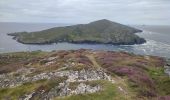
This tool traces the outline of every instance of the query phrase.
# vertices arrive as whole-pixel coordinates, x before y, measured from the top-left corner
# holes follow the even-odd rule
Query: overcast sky
[[[34,22],[61,23],[85,23],[96,20],[103,19],[107,19],[125,24],[148,24],[152,25],[153,24],[158,25],[160,24],[165,25],[169,24],[170,26],[170,0],[0,0],[0,22]]]

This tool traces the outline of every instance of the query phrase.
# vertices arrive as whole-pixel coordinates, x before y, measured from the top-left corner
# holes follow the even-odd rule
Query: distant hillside
[[[105,19],[97,21],[86,24],[81,24],[70,26],[61,27],[57,27],[45,30],[34,32],[22,32],[7,34],[15,37],[13,38],[15,39],[19,42],[26,44],[41,44],[54,43],[61,42],[80,43],[94,43],[111,44],[120,45],[120,44],[124,45],[141,44],[147,41],[144,40],[146,39],[141,38],[135,34],[134,33],[140,32],[142,31],[128,26],[127,26],[117,23]]]

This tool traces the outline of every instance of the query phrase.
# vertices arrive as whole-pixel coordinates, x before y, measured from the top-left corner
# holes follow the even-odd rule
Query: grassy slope
[[[18,100],[18,98],[26,93],[30,93],[40,86],[40,85],[44,84],[42,85],[46,84],[46,81],[42,80],[44,81],[40,81],[33,83],[28,83],[24,84],[21,86],[16,87],[14,88],[10,88],[0,89],[0,98],[1,100],[6,98],[7,100],[7,98],[13,100]]]
[[[40,58],[45,56],[46,54],[47,56],[47,52],[38,51],[35,51],[31,52],[24,52],[10,53],[0,54],[0,73],[4,73],[11,72],[22,67],[22,66],[31,60]]]
[[[1,100],[9,98],[8,99],[14,100],[18,100],[18,98],[26,94],[29,94],[36,90],[38,90],[38,89],[43,87],[43,89],[47,91],[49,90],[64,80],[63,78],[58,78],[55,80],[41,80],[34,82],[30,83],[26,83],[20,86],[13,88],[8,88],[0,89],[0,98]],[[37,98],[38,100],[38,97]]]
[[[71,52],[67,52],[49,53],[38,52],[26,53],[19,53],[5,54],[6,56],[9,55],[15,55],[8,58],[8,60],[12,62],[5,63],[1,58],[0,62],[1,62],[0,66],[4,66],[4,64],[7,64],[15,62],[19,62],[22,61],[18,58],[24,59],[24,57],[28,56],[28,58],[40,57],[40,55],[43,59],[43,56],[47,57],[57,55],[59,55],[60,59],[58,62],[65,64],[66,59],[72,58],[76,58],[77,61],[86,64],[93,64],[90,66],[97,67],[102,67],[109,71],[107,72],[112,74],[112,78],[116,81],[115,82],[114,84],[109,83],[111,82],[103,81],[98,81],[98,84],[101,84],[104,88],[104,90],[97,93],[89,94],[77,95],[69,96],[65,98],[56,98],[56,100],[89,100],[103,100],[107,98],[107,100],[127,100],[146,99],[157,98],[154,96],[148,96],[147,91],[152,91],[152,89],[153,89],[157,96],[163,96],[170,95],[170,89],[169,91],[170,85],[170,78],[166,75],[164,73],[164,69],[162,65],[161,59],[160,59],[156,57],[151,57],[137,56],[132,54],[122,53],[111,53],[107,52],[103,53],[102,52],[93,54],[87,52],[75,51],[76,52],[72,51]],[[20,96],[25,93],[29,93],[32,91],[37,89],[38,87],[43,86],[47,87],[47,89],[52,88],[53,85],[49,84],[54,82],[49,80],[43,80],[45,81],[41,81],[33,83],[28,83],[18,87],[14,88],[0,89],[0,98],[5,97],[9,97],[9,95],[12,99],[16,99]],[[154,82],[150,85],[153,85],[155,89],[149,87],[148,86],[147,82],[150,82],[147,77],[142,77],[134,75],[136,77],[132,77],[127,74],[116,69],[116,70],[113,68],[120,68],[124,67],[125,65],[127,69],[132,68],[138,68],[143,72],[142,76],[147,76]],[[80,70],[82,67],[79,65],[76,66],[78,67],[74,66],[73,70]],[[137,71],[139,69],[135,69],[135,73],[141,75],[141,73]],[[124,91],[124,92],[120,91],[118,87],[122,87]],[[37,65],[37,63],[41,63],[40,61],[36,61],[33,65]],[[41,66],[37,66],[38,69],[41,69]],[[49,66],[48,69],[45,69],[50,71]],[[51,67],[55,67],[52,64]],[[4,67],[0,67],[0,69],[2,68]],[[58,65],[61,66],[63,65]],[[106,67],[109,66],[111,67]],[[69,70],[71,69],[66,69]],[[40,70],[43,71],[45,70]],[[137,76],[137,81],[136,79]],[[147,94],[142,94],[145,93]]]

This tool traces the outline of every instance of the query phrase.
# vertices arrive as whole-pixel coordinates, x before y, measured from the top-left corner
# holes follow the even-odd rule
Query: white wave
[[[157,32],[147,31],[143,31],[142,34],[150,34],[148,35],[157,34],[161,34]]]
[[[142,45],[152,46],[157,47],[161,47],[165,48],[170,49],[170,45],[165,43],[152,40],[146,40],[148,41],[144,44]]]
[[[147,42],[143,44],[139,45],[135,45],[131,47],[134,47],[134,50],[147,55],[155,55],[165,57],[170,57],[170,45],[162,42],[158,42],[153,40],[147,40]]]

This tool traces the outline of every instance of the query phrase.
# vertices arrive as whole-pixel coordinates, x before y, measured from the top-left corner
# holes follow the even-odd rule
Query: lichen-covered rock
[[[75,94],[74,95],[78,94],[93,93],[97,92],[103,89],[102,88],[100,85],[95,86],[91,86],[84,83],[81,83],[77,85],[76,89],[70,89],[69,86],[70,85],[69,82],[62,82],[64,83],[60,83],[59,86],[57,86],[51,89],[48,93],[49,94],[46,94],[45,98],[51,99],[52,98],[59,96],[66,96],[71,95]]]
[[[99,85],[93,87],[89,85],[83,84],[85,83],[80,83],[74,91],[73,94],[78,94],[91,93],[97,92],[102,89],[101,88]]]
[[[14,87],[24,84],[22,83],[33,82],[44,79],[52,79],[56,77],[68,77],[67,82],[81,82],[86,81],[99,80],[103,79],[108,80],[113,82],[114,81],[110,78],[112,77],[108,75],[101,69],[87,69],[89,70],[82,69],[84,70],[76,71],[71,70],[67,71],[60,71],[46,72],[35,75],[31,77],[27,77],[26,75],[14,76],[11,74],[6,74],[0,75],[0,86],[1,88],[10,87]]]

